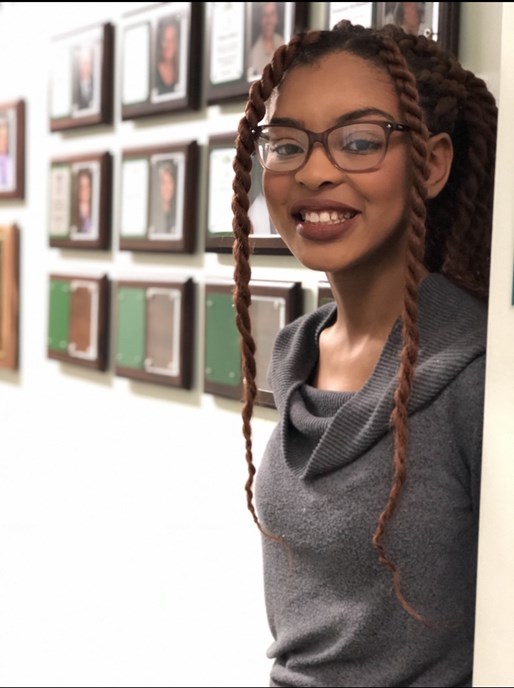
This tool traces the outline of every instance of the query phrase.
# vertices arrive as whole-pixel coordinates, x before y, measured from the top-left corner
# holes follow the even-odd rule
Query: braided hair
[[[242,416],[248,476],[245,487],[249,512],[262,533],[277,540],[281,538],[267,531],[259,521],[253,501],[253,481],[256,469],[253,462],[251,421],[257,390],[256,383],[255,348],[249,313],[251,301],[250,286],[251,224],[248,214],[254,143],[252,130],[265,117],[267,104],[287,71],[295,66],[312,64],[327,54],[341,52],[350,53],[370,61],[388,73],[395,87],[404,119],[411,129],[410,144],[411,187],[409,199],[409,227],[402,323],[402,343],[394,405],[390,420],[394,441],[392,482],[387,502],[379,516],[373,538],[379,560],[391,573],[397,598],[406,611],[419,621],[426,622],[402,595],[398,568],[385,552],[381,537],[395,509],[406,475],[406,458],[408,438],[408,403],[413,383],[419,344],[417,324],[417,294],[423,270],[440,273],[475,297],[487,302],[488,296],[497,116],[496,103],[485,82],[463,67],[455,57],[440,48],[433,40],[405,33],[401,28],[390,24],[379,30],[364,28],[343,20],[330,31],[312,31],[293,36],[289,43],[278,48],[258,81],[252,84],[243,117],[239,122],[235,153],[232,209],[233,213],[234,302],[241,343],[242,370],[244,382]],[[428,137],[445,132],[451,137],[454,153],[451,171],[444,189],[433,199],[426,199]]]

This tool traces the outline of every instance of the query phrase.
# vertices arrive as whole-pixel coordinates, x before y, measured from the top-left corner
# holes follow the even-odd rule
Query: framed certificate
[[[240,400],[242,396],[242,383],[240,345],[240,337],[235,318],[235,311],[233,307],[233,284],[208,282],[206,286],[205,301],[205,347],[204,388],[205,392],[221,396]],[[250,285],[252,296],[250,311],[253,335],[256,346],[257,393],[256,404],[264,406],[275,407],[273,396],[267,381],[267,373],[275,338],[281,328],[302,314],[303,305],[303,293],[301,283],[297,282],[263,281],[256,280]]]
[[[0,368],[17,369],[18,365],[19,306],[19,231],[17,225],[1,225],[0,230]]]
[[[189,389],[192,382],[192,362],[194,318],[194,287],[192,278],[162,282],[123,280],[117,281],[116,306],[116,374],[138,380],[162,384]]]
[[[109,283],[107,276],[96,278],[79,275],[68,275],[50,274],[49,282],[48,333],[47,354],[49,358],[103,371],[107,366]]]
[[[0,199],[23,199],[25,182],[25,101],[19,100],[0,104]]]
[[[123,150],[121,169],[121,202],[119,244],[121,250],[182,253],[194,253],[196,238],[198,175],[198,146],[195,140],[171,146]]]
[[[163,2],[147,7],[125,15],[122,24],[122,62],[121,111],[123,120],[179,111],[194,110],[200,106],[200,81],[199,77],[201,66],[204,3],[192,2]]]
[[[109,247],[111,231],[112,165],[112,157],[109,152],[81,156],[55,159],[51,161],[49,180],[49,207],[48,230],[50,246],[68,248],[105,249]]]
[[[299,2],[207,2],[206,41],[207,48],[205,66],[207,103],[213,103],[244,98],[247,94],[250,84],[261,76],[262,70],[269,61],[275,49],[287,42],[295,32],[307,28],[309,3]]]
[[[111,123],[113,116],[113,25],[106,23],[85,28],[55,37],[51,44],[50,101],[50,109],[49,118],[51,131],[55,131]]]

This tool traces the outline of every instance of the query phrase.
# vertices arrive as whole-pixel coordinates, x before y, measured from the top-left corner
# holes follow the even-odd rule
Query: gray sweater
[[[262,523],[272,532],[282,535],[289,548],[263,537],[265,597],[270,629],[274,639],[267,656],[274,658],[270,686],[470,686],[472,669],[479,492],[483,413],[485,347],[487,316],[485,307],[439,275],[429,275],[421,285],[419,296],[420,351],[409,414],[409,442],[406,483],[383,538],[386,551],[400,569],[403,593],[411,605],[431,622],[427,626],[408,616],[395,597],[390,572],[380,565],[371,541],[378,517],[386,503],[392,480],[392,435],[388,427],[401,342],[401,321],[394,325],[374,371],[362,389],[354,393],[323,392],[306,385],[317,363],[319,334],[335,317],[335,304],[326,305],[288,325],[277,335],[269,375],[281,419],[271,436],[256,475],[256,504]]]

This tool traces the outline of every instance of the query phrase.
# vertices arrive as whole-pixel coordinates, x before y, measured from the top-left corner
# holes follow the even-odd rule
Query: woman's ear
[[[445,133],[441,133],[433,136],[428,140],[429,156],[429,176],[427,182],[427,198],[431,199],[437,196],[444,187],[448,179],[450,172],[453,159],[453,145],[449,134]]]

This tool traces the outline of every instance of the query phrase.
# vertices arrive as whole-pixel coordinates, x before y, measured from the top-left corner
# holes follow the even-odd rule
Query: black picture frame
[[[16,224],[10,225],[0,225],[0,369],[17,370],[19,360],[19,311],[20,295],[19,290],[20,246],[19,229]]]
[[[235,141],[236,133],[211,136],[208,141],[207,150],[207,187],[205,252],[231,253],[234,238],[232,227],[232,211],[231,204],[233,193],[232,185],[234,176],[232,164],[235,153]],[[255,158],[252,167],[252,183],[249,195],[250,206],[249,213],[253,229],[250,239],[251,250],[255,254],[291,255],[290,251],[273,225],[268,213],[262,189],[262,168]]]
[[[77,274],[63,274],[51,273],[49,277],[48,325],[47,358],[105,372],[108,362],[108,327],[110,282],[107,276],[94,277]]]
[[[192,111],[199,109],[201,102],[202,41],[204,18],[204,3],[194,2],[162,2],[123,15],[121,29],[122,45],[121,80],[121,118],[125,120],[177,112]],[[171,53],[161,55],[160,49]]]
[[[196,141],[189,141],[167,146],[158,146],[123,150],[121,160],[121,177],[119,243],[120,250],[193,254],[196,246],[197,206],[199,148]]]
[[[238,400],[242,399],[242,382],[240,344],[240,337],[235,318],[235,311],[232,304],[233,283],[208,281],[205,286],[205,347],[204,370],[204,391],[214,395]],[[250,309],[253,336],[256,343],[257,392],[255,404],[275,408],[273,395],[267,384],[266,375],[275,338],[281,328],[301,315],[303,311],[303,289],[300,282],[290,281],[253,280],[251,284],[252,302]]]
[[[62,248],[99,249],[104,250],[109,248],[111,240],[112,212],[112,154],[108,151],[84,155],[51,159],[49,178],[49,203],[48,234],[50,246]]]
[[[101,125],[111,124],[113,120],[114,42],[114,27],[110,22],[86,27],[54,37],[51,43],[51,63],[49,83],[49,127],[51,132]]]
[[[194,331],[194,307],[195,297],[194,282],[190,276],[166,281],[120,280],[116,281],[116,354],[115,373],[120,376],[142,381],[187,389],[192,387]]]
[[[207,103],[211,104],[241,99],[247,96],[250,84],[260,77],[262,68],[267,61],[257,63],[255,58],[255,70],[250,65],[252,52],[258,30],[259,14],[263,7],[271,4],[262,2],[228,3],[206,2],[206,30],[205,89]],[[295,32],[304,30],[308,27],[309,13],[309,2],[284,2],[275,4],[278,8],[275,16],[277,20],[276,33],[281,38],[276,40],[275,47],[287,42]]]
[[[0,200],[6,199],[23,199],[25,192],[25,100],[19,100],[0,104]]]
[[[420,22],[419,33],[433,39],[443,48],[455,56],[458,56],[459,42],[460,10],[460,2],[436,2],[396,3],[390,2],[388,3],[376,3],[374,26],[378,28],[387,23],[401,24],[402,11],[407,7],[416,4]]]

